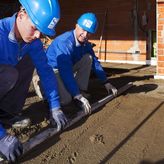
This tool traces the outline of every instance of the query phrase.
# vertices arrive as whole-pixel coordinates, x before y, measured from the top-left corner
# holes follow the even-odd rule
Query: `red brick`
[[[158,61],[164,61],[164,56],[158,56]]]
[[[163,25],[159,25],[158,28],[158,30],[161,30],[159,31],[163,30]]]
[[[158,23],[159,25],[163,24],[162,25],[164,24],[164,20],[160,20],[159,18]]]
[[[160,62],[159,60],[158,65],[158,67],[160,67],[164,68],[164,61]]]
[[[159,19],[162,18],[164,18],[164,13],[163,12],[161,13],[160,11],[159,15]]]
[[[158,7],[164,7],[164,4],[159,2],[156,3],[158,3]],[[162,1],[161,0],[161,2],[162,2]]]
[[[158,38],[158,43],[162,44],[164,40],[163,38]]]
[[[164,12],[164,7],[159,7],[158,10],[158,12],[161,12],[159,13]]]
[[[158,32],[158,37],[162,37],[162,31],[160,29]]]
[[[158,44],[158,48],[160,49],[164,49],[164,44]]]
[[[164,75],[164,68],[157,68],[158,75]]]
[[[164,56],[164,50],[158,49],[158,55],[162,56],[163,54]]]

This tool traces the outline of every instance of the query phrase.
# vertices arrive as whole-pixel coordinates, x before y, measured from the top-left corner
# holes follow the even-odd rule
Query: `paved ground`
[[[109,163],[110,164],[164,164],[164,84],[164,80],[154,80],[153,76],[155,73],[155,67],[151,66],[116,64],[103,64],[104,67],[112,83],[118,88],[132,80],[134,86],[125,93],[111,101],[88,117],[83,119],[67,130],[51,138],[28,153],[20,161],[20,163],[30,164],[33,163],[48,163],[75,164],[73,163],[82,164]],[[48,126],[47,115],[48,110],[47,105],[38,99],[33,91],[32,86],[24,109],[24,115],[30,116],[33,122],[29,128],[22,130],[16,130],[10,129],[10,133],[15,133],[24,142],[34,135]],[[90,100],[92,103],[100,99],[106,95],[105,89],[100,84],[93,75],[89,86],[89,90],[92,96]],[[63,108],[64,112],[69,116],[76,113],[72,105],[68,107]]]

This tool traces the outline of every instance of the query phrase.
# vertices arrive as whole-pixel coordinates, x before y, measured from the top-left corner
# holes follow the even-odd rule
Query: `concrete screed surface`
[[[84,164],[106,163],[113,164],[164,164],[164,84],[164,80],[156,80],[152,77],[155,75],[155,66],[132,65],[104,63],[103,66],[112,84],[119,88],[127,83],[131,81],[134,85],[122,95],[114,99],[93,113],[90,117],[86,117],[68,129],[57,135],[47,140],[22,157],[19,162],[25,164],[48,163],[75,164],[73,163]],[[32,121],[32,125],[25,129],[13,129],[9,127],[8,130],[11,134],[17,135],[22,142],[26,142],[30,138],[36,134],[49,127],[48,114],[48,108],[47,104],[39,99],[34,92],[32,85],[23,111],[23,115],[30,117]],[[92,74],[89,86],[89,92],[91,95],[90,102],[93,103],[107,95],[105,88],[100,83]],[[77,109],[73,103],[62,109],[69,118],[75,117]]]

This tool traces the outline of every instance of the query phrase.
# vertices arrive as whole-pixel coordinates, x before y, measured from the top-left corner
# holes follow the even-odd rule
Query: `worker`
[[[104,71],[93,50],[92,46],[88,40],[91,35],[95,33],[98,26],[98,21],[96,15],[93,13],[83,13],[77,21],[75,29],[64,33],[55,38],[51,44],[48,48],[46,53],[48,60],[48,64],[53,68],[55,73],[57,77],[61,104],[65,105],[69,103],[73,99],[79,107],[83,109],[87,115],[88,114],[91,113],[91,106],[86,96],[84,96],[87,91],[91,68],[93,71],[101,81],[109,93],[112,92],[115,97],[117,94],[117,89],[111,84],[110,84]],[[38,92],[42,95],[41,88]],[[35,83],[36,88],[38,88],[37,83]],[[36,79],[38,77],[33,77]]]
[[[21,126],[25,123],[28,123],[24,120],[21,120],[21,116],[19,116],[24,105],[32,78],[34,68],[36,68],[41,80],[45,95],[49,103],[51,122],[57,126],[57,130],[60,131],[63,126],[67,124],[67,120],[61,109],[58,93],[57,86],[57,81],[54,75],[53,69],[47,64],[47,60],[43,45],[40,39],[41,34],[51,36],[55,35],[55,28],[60,18],[60,8],[58,0],[48,0],[50,1],[42,0],[19,0],[21,6],[19,11],[12,16],[0,20],[0,119],[11,117],[11,121],[15,116],[17,119],[16,124]],[[14,136],[7,134],[6,130],[0,125],[0,154],[6,157],[6,159],[13,162],[22,154],[22,146],[19,140]]]

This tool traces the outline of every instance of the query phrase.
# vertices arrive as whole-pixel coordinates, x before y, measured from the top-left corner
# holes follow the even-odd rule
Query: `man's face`
[[[77,24],[76,25],[75,32],[77,40],[81,43],[85,43],[89,38],[89,37],[91,34],[83,29]]]
[[[22,40],[26,42],[27,43],[29,43],[38,38],[40,38],[41,33],[40,32],[35,26],[30,19],[27,14],[24,10],[20,10],[18,13],[16,23],[15,34],[16,32],[16,37],[18,40]]]

